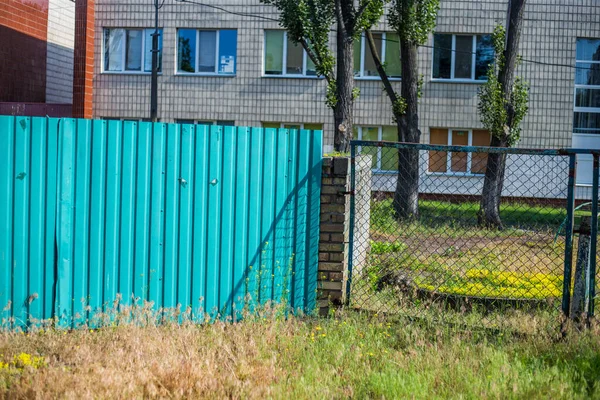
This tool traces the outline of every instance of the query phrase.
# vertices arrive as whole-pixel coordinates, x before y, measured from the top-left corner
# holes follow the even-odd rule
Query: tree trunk
[[[418,86],[417,45],[407,41],[401,41],[401,56],[402,78],[401,96],[406,103],[406,110],[398,120],[398,140],[411,143],[419,143],[421,133],[418,126]],[[411,149],[398,149],[398,177],[394,199],[394,210],[397,218],[402,219],[418,218],[419,166],[419,151]]]
[[[478,221],[479,225],[491,228],[503,229],[500,214],[500,205],[506,161],[506,154],[490,153],[488,156],[482,194],[478,216]],[[505,147],[506,143],[493,136],[491,146],[494,147]]]
[[[336,94],[337,102],[334,109],[334,126],[335,130],[334,141],[334,147],[336,151],[345,152],[349,152],[349,143],[353,133],[353,90],[354,86],[353,53],[354,49],[352,33],[347,27],[352,27],[352,13],[353,7],[352,2],[336,0],[337,16],[337,60],[336,83]]]
[[[514,107],[511,101],[518,56],[518,47],[522,26],[524,9],[526,0],[509,0],[508,13],[508,26],[506,36],[506,42],[504,54],[504,62],[498,73],[498,78],[506,104],[507,120],[500,138],[493,135],[491,143],[491,147],[508,147],[508,139],[513,125]],[[500,217],[500,204],[506,165],[506,154],[489,154],[487,164],[478,219],[479,224],[484,227],[502,229],[503,227]]]

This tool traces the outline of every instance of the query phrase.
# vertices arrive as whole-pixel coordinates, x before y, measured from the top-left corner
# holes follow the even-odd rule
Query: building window
[[[227,126],[235,126],[235,121],[218,120],[214,121],[201,120],[185,119],[176,119],[175,122],[179,124],[195,124],[206,125]]]
[[[429,156],[428,171],[435,173],[458,174],[484,174],[487,163],[487,153],[471,153],[457,152],[429,151]],[[430,144],[465,146],[489,146],[491,141],[491,136],[488,131],[484,130],[450,129],[442,128],[430,128]]]
[[[577,39],[576,58],[575,83],[574,110],[574,118],[573,129],[574,133],[593,134],[600,134],[600,39]]]
[[[104,61],[103,65],[104,72],[116,72],[125,73],[146,72],[148,73],[152,71],[152,35],[155,29],[134,29],[112,28],[104,28]],[[159,29],[159,36],[158,71],[161,72],[162,56],[162,29]]]
[[[270,122],[263,122],[262,124],[263,128],[272,128],[281,129],[279,128],[294,130],[292,129],[299,130],[322,130],[322,124],[314,123],[292,123]]]
[[[114,117],[100,117],[100,119],[108,121],[112,121],[131,122],[151,122],[151,118],[132,118],[124,117],[126,118]],[[160,119],[157,119],[157,122],[160,122]]]
[[[270,76],[309,77],[317,77],[315,65],[300,44],[294,44],[288,37],[287,32],[280,30],[265,30],[264,74]]]
[[[372,156],[372,169],[377,172],[398,172],[398,153],[395,148],[383,147],[366,147],[358,149],[360,154]],[[389,141],[398,142],[397,126],[354,126],[353,139],[372,141]]]
[[[392,32],[382,32],[378,33],[373,33],[374,42],[388,77],[397,79],[401,78],[400,51],[400,45],[398,35]],[[364,34],[358,39],[354,41],[354,75],[358,78],[364,78],[379,79],[379,75],[376,68],[366,36]]]
[[[237,30],[208,30],[186,29],[178,29],[177,54],[177,73],[184,74],[223,75],[233,75],[236,73],[237,45]]]
[[[488,66],[494,62],[494,53],[491,35],[464,35],[442,34],[434,34],[433,67],[432,78],[442,80],[473,81],[485,81],[487,77]]]

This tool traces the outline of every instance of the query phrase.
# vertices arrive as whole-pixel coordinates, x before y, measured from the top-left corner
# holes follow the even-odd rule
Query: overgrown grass
[[[395,220],[392,205],[392,198],[371,202],[371,227],[373,231],[385,234],[395,234],[401,231],[408,233],[435,233],[450,237],[467,237],[492,236],[489,230],[479,228],[477,222],[477,213],[479,209],[479,202],[461,202],[457,203],[431,200],[419,200],[419,220],[408,223],[400,223]],[[556,232],[566,216],[566,209],[562,207],[555,207],[547,205],[534,205],[522,203],[506,203],[501,206],[501,218],[505,226],[505,230],[493,232],[493,236],[504,236],[518,234],[525,230],[532,230]],[[583,210],[577,210],[576,216],[590,214]]]
[[[139,398],[143,397],[180,398],[355,398],[600,398],[600,338],[598,331],[569,335],[563,342],[544,334],[514,337],[503,331],[467,331],[457,326],[422,324],[401,318],[347,312],[328,319],[270,317],[252,318],[237,324],[221,323],[198,325],[189,323],[141,326],[128,324],[94,330],[82,329],[67,332],[53,329],[26,334],[4,332],[0,334],[0,362],[9,363],[24,353],[39,360],[37,366],[22,364],[0,367],[0,392],[2,397],[79,398]]]

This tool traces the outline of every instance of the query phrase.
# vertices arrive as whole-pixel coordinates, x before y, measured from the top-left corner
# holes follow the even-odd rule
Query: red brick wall
[[[75,13],[76,20],[75,33],[74,70],[73,83],[73,116],[77,118],[92,118],[93,112],[93,90],[94,46],[94,17],[95,0],[76,0]]]
[[[11,102],[45,102],[46,84],[46,69],[48,6],[49,0],[0,0],[0,101]]]

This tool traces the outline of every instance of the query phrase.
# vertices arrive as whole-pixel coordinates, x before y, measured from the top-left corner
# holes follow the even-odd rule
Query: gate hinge
[[[351,195],[355,195],[355,191],[353,190],[349,191],[343,191],[343,192],[341,191],[337,193],[338,196]]]

